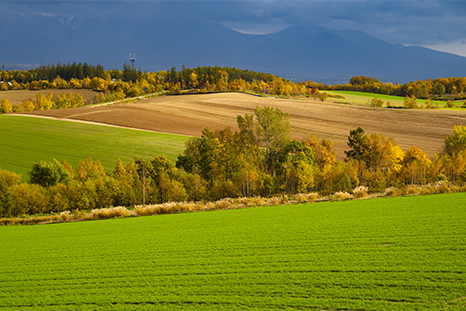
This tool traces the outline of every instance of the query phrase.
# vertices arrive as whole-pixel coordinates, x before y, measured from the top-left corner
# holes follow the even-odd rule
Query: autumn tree
[[[120,159],[118,159],[112,176],[114,180],[113,189],[113,197],[114,203],[118,206],[133,206],[138,203],[140,203],[139,198],[137,194],[139,189],[139,184],[138,184],[135,172],[135,165],[136,164],[132,163],[126,167],[123,165]]]
[[[21,103],[16,106],[17,111],[23,112],[30,111],[34,111],[35,107],[33,102],[30,100],[25,100]]]
[[[396,143],[393,138],[387,138],[383,135],[373,134],[365,135],[363,141],[362,156],[362,160],[366,163],[369,168],[386,170],[389,169],[397,171],[401,169],[401,163],[404,157],[404,153],[400,147]]]
[[[53,95],[54,94],[50,93],[46,96],[41,93],[38,93],[36,96],[35,106],[35,110],[50,110],[55,104],[53,100]]]
[[[11,104],[8,99],[2,99],[0,106],[0,113],[9,113],[13,111],[12,105]]]
[[[11,212],[12,206],[11,195],[10,190],[6,181],[2,179],[0,179],[0,217],[11,217]]]
[[[33,184],[21,183],[11,187],[10,189],[12,205],[11,214],[13,216],[22,216],[26,214],[30,215],[47,212],[48,204],[46,189],[38,184]]]
[[[405,184],[423,184],[427,183],[428,172],[430,169],[432,162],[429,158],[427,154],[419,148],[415,146],[413,146],[406,151],[403,161],[403,165],[400,173],[403,179]]]
[[[260,185],[260,171],[262,159],[261,158],[261,152],[258,140],[255,133],[254,116],[246,114],[245,116],[237,115],[237,124],[240,130],[240,131],[236,136],[236,142],[238,158],[241,168],[241,184],[242,194],[247,197],[258,193]]]
[[[377,98],[373,98],[371,101],[371,106],[374,107],[382,107],[383,105],[383,100]]]
[[[413,95],[410,96],[406,95],[404,102],[404,106],[409,109],[414,109],[418,108],[417,101],[416,97]]]

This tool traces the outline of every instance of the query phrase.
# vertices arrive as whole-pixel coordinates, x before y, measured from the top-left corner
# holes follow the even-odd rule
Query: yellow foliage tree
[[[21,104],[17,105],[17,107],[18,111],[22,112],[33,111],[35,110],[35,106],[33,102],[30,100],[24,100]]]
[[[46,96],[41,93],[36,94],[35,110],[48,110],[52,109],[55,105],[54,101],[53,100],[53,95],[54,94],[50,93]]]
[[[9,113],[13,111],[12,105],[8,99],[2,99],[0,106],[0,114],[1,112],[5,113]]]

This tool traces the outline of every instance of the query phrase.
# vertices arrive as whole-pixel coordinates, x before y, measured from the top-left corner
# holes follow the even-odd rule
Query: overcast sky
[[[331,1],[312,0],[290,1],[259,0],[225,1],[221,0],[213,1],[181,1],[173,0],[117,1],[113,0],[93,1],[84,0],[66,1],[10,1],[0,0],[0,19],[19,21],[29,15],[40,14],[60,18],[64,20],[78,17],[106,19],[111,18],[120,18],[123,24],[125,20],[135,20],[141,23],[152,20],[184,20],[207,19],[216,21],[233,29],[247,33],[266,33],[275,32],[292,25],[301,24],[312,24],[339,30],[344,29],[360,30],[390,43],[401,43],[407,45],[419,45],[464,56],[466,56],[466,0],[419,0],[385,1],[380,0],[358,1],[347,0]]]

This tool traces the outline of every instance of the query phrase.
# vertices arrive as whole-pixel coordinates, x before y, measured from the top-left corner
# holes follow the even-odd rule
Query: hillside
[[[22,44],[15,45],[5,44],[0,45],[0,54],[9,69],[31,67],[37,67],[40,63],[75,62],[101,63],[106,68],[121,68],[124,62],[128,62],[129,53],[136,53],[136,66],[144,70],[152,71],[167,70],[173,66],[180,67],[182,63],[189,67],[220,65],[247,69],[274,74],[297,81],[310,80],[327,83],[347,83],[352,76],[360,75],[377,77],[382,81],[405,83],[414,80],[465,75],[466,58],[450,54],[417,47],[408,47],[398,44],[391,44],[373,37],[363,32],[348,30],[343,31],[314,26],[293,26],[276,33],[265,35],[243,34],[211,21],[183,22],[166,22],[134,23],[123,28],[117,20],[101,21],[97,19],[74,19],[67,23],[50,17],[39,15],[24,20],[0,21],[6,30],[2,35],[2,42],[14,42],[18,36],[23,37]],[[40,48],[30,49],[31,45]]]
[[[0,145],[1,149],[0,156],[0,169],[13,171],[22,175],[24,181],[28,181],[33,163],[39,161],[65,160],[77,169],[79,161],[91,158],[100,161],[107,172],[111,172],[114,168],[118,158],[126,164],[134,160],[135,155],[145,159],[150,159],[158,155],[164,155],[172,161],[176,161],[177,157],[184,149],[185,143],[188,137],[177,135],[176,136],[145,131],[140,131],[90,124],[83,124],[79,122],[70,122],[27,117],[16,115],[0,115]]]
[[[34,115],[52,116],[64,119],[83,120],[162,132],[196,136],[200,136],[205,126],[217,131],[230,125],[236,131],[236,116],[246,114],[253,115],[255,106],[272,106],[290,114],[292,137],[299,140],[308,139],[313,135],[321,139],[325,138],[333,141],[339,158],[343,159],[349,131],[361,126],[368,133],[376,133],[395,138],[396,142],[405,150],[415,145],[431,156],[442,151],[444,144],[444,136],[451,134],[454,125],[466,124],[466,116],[463,111],[443,110],[398,110],[361,107],[308,100],[293,100],[258,97],[241,93],[219,93],[214,94],[171,96],[166,96],[143,100],[127,104],[106,106],[95,108],[81,108],[30,112]]]

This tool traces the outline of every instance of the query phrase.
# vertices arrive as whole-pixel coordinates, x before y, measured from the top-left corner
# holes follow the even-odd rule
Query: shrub
[[[246,197],[242,198],[240,198],[239,201],[239,203],[243,204],[244,207],[247,207],[250,203],[250,199]]]
[[[413,185],[414,186],[409,186],[403,189],[403,195],[418,195],[420,192],[420,187]]]
[[[394,197],[399,196],[400,192],[400,190],[396,188],[390,187],[391,188],[386,188],[384,194],[387,196]]]
[[[359,199],[366,198],[368,195],[369,194],[365,191],[361,191],[359,192],[358,192],[354,194],[354,198]]]
[[[420,191],[420,195],[427,195],[432,194],[432,192],[430,188],[429,187],[427,188],[422,188]]]
[[[354,189],[353,188],[353,193],[355,198],[363,198],[367,197],[368,193],[368,188],[364,186],[359,186]]]
[[[216,204],[212,202],[207,202],[209,203],[204,204],[202,210],[215,210],[216,208]]]
[[[106,219],[111,218],[126,217],[130,215],[130,214],[126,208],[124,207],[119,206],[119,207],[108,208],[100,209],[95,209],[91,211],[91,217],[94,219]]]
[[[273,197],[267,200],[270,205],[279,205],[281,202],[281,198],[279,197]]]
[[[305,194],[303,194],[299,193],[301,194],[296,194],[295,196],[295,200],[300,203],[308,202],[307,201],[307,199]]]
[[[448,191],[448,182],[445,180],[438,180],[434,185],[432,188],[434,189],[432,190],[436,192],[434,193],[447,193]]]
[[[232,202],[231,199],[223,199],[216,202],[215,203],[215,208],[218,209],[227,209],[231,207],[232,206]]]
[[[353,198],[353,195],[352,195],[347,192],[342,192],[341,191],[334,193],[333,196],[334,199],[339,201],[343,200],[347,200]]]
[[[263,199],[265,198],[263,198],[259,196],[260,197],[255,197],[251,199],[251,205],[254,206],[260,206],[264,205],[265,200]]]
[[[303,194],[305,193],[303,193],[295,195],[295,199],[300,203],[309,202],[314,202],[318,197],[319,199],[319,194],[315,192],[311,193]]]
[[[60,216],[64,222],[66,222],[70,220],[70,212],[68,211],[63,211],[65,212],[61,212],[60,215]]]

